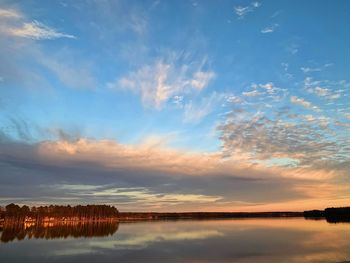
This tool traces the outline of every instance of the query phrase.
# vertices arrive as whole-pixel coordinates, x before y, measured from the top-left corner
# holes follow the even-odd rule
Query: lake
[[[350,262],[350,223],[344,223],[331,224],[323,220],[306,220],[302,218],[280,219],[270,219],[209,220],[160,221],[128,223],[107,223],[37,226],[33,225],[6,227],[1,229],[0,262],[120,262],[124,263],[135,262],[269,262]]]

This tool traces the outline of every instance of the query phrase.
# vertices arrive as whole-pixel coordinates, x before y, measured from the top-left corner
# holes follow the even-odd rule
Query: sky
[[[30,205],[103,203],[115,205],[120,211],[265,211],[319,209],[331,206],[345,206],[350,204],[350,0],[326,0],[196,1],[192,0],[166,1],[87,0],[83,1],[14,1],[0,0],[0,206],[13,202]]]

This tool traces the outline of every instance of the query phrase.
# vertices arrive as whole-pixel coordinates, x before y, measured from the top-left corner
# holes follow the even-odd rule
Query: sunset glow
[[[337,206],[350,206],[350,40],[349,19],[350,1],[194,1],[4,1],[0,5],[0,206],[13,202],[21,205],[78,204],[112,204],[122,211],[299,211]],[[169,236],[163,239],[197,239],[221,234],[212,230],[204,232],[192,231]],[[151,234],[147,240],[123,240],[128,245],[154,241]]]

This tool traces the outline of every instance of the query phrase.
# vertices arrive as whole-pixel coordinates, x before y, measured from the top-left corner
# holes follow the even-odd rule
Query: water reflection
[[[109,221],[107,222],[77,222],[55,223],[49,223],[37,224],[33,223],[17,224],[7,224],[0,226],[0,230],[1,236],[0,240],[5,243],[16,240],[33,239],[31,238],[40,239],[46,239],[65,238],[72,237],[76,238],[81,237],[93,237],[113,235],[118,229],[118,222],[114,221]]]
[[[81,260],[87,262],[168,262],[172,263],[183,262],[312,262],[345,262],[350,260],[350,224],[329,224],[325,220],[321,221],[306,220],[300,219],[263,219],[231,220],[158,222],[123,223],[110,228],[101,226],[96,228],[100,234],[94,235],[92,226],[80,226],[80,230],[69,230],[58,231],[57,235],[53,234],[47,235],[48,238],[65,237],[65,239],[29,239],[29,235],[20,242],[12,242],[0,244],[0,262],[75,262]],[[55,229],[54,225],[46,229]],[[45,234],[37,237],[46,238]],[[63,234],[66,231],[70,234]]]

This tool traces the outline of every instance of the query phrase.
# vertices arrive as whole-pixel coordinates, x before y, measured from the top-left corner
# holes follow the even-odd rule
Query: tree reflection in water
[[[65,238],[72,237],[76,238],[83,237],[99,237],[108,236],[112,235],[117,232],[119,224],[118,221],[92,221],[88,222],[76,222],[54,223],[44,223],[40,224],[30,223],[22,224],[24,223],[16,224],[5,224],[0,227],[1,242],[5,243],[10,242],[16,240],[22,240],[26,238],[46,239]]]

